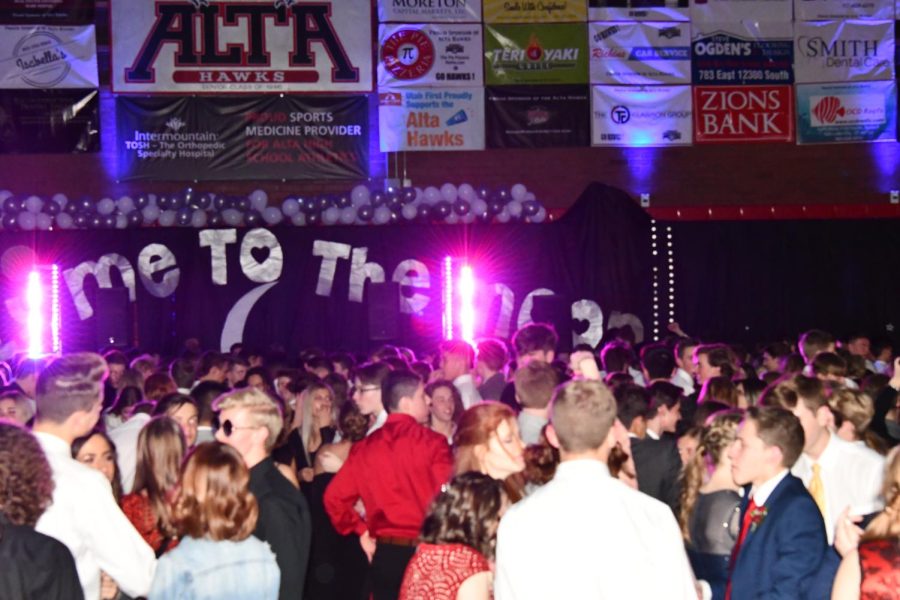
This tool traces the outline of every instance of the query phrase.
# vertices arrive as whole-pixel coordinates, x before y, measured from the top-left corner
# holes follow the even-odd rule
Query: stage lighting
[[[463,265],[460,270],[459,286],[460,308],[460,337],[470,344],[474,344],[475,336],[475,279],[472,267],[468,265]]]
[[[62,352],[60,301],[60,273],[57,265],[48,266],[35,266],[28,274],[25,292],[26,317],[25,338],[27,342],[27,355],[31,358],[38,358],[45,355],[48,351],[57,354]],[[45,325],[49,322],[49,332]],[[49,287],[49,298],[46,297]]]
[[[42,356],[44,352],[43,337],[43,331],[44,321],[42,312],[43,298],[43,291],[39,273],[35,270],[29,273],[26,287],[25,296],[27,310],[26,325],[26,338],[28,342],[28,358],[36,358]]]
[[[453,338],[453,311],[454,305],[453,272],[453,260],[451,256],[446,256],[443,261],[442,282],[442,300],[443,310],[442,327],[443,339],[448,340]]]

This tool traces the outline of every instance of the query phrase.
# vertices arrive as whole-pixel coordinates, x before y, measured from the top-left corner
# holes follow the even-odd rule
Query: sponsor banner
[[[588,53],[586,24],[554,24],[550,25],[506,25],[485,28],[485,77],[487,85],[544,84],[586,84],[588,80]]]
[[[689,84],[691,80],[690,24],[666,22],[625,23],[607,22],[591,22],[589,26],[590,60],[590,78],[592,83],[621,84]]]
[[[492,148],[536,148],[559,147],[585,147],[590,145],[590,102],[588,85],[563,85],[559,86],[504,86],[487,88],[485,108],[486,115],[487,145]]]
[[[587,18],[587,5],[585,0],[483,0],[484,23],[539,23],[585,22]]]
[[[894,56],[895,50],[894,21],[848,20],[820,21],[796,22],[795,27],[796,48],[795,53],[796,82],[803,83],[885,80],[894,78]]]
[[[482,25],[417,24],[413,25],[380,25],[379,30],[379,42],[378,87],[415,86],[466,87],[483,85]]]
[[[694,143],[749,142],[792,142],[794,138],[794,114],[793,86],[693,86]]]
[[[94,24],[94,0],[0,0],[0,24]]]
[[[895,81],[802,85],[797,86],[798,143],[854,142],[867,141],[892,141],[897,139],[897,90]]]
[[[482,17],[481,0],[377,0],[378,17],[380,22],[480,22]]]
[[[738,22],[746,21],[757,22],[773,22],[790,23],[793,18],[793,0],[691,0],[690,14],[693,24],[701,23]]]
[[[793,49],[792,22],[782,23],[756,22],[703,24],[693,26],[692,55],[693,81],[695,85],[777,84],[788,84],[793,82]]]
[[[30,26],[16,25],[0,27],[0,89],[96,88],[99,84],[96,56],[95,29],[93,25],[81,26]]]
[[[417,151],[483,150],[485,146],[484,121],[484,87],[450,89],[410,89],[380,90],[379,95],[379,128],[380,148],[382,152]]]
[[[589,0],[588,7],[588,21],[690,21],[689,0]]]
[[[368,163],[368,99],[364,96],[325,96],[270,95],[251,97],[117,97],[116,103],[119,174],[123,179],[210,180],[349,178],[365,177]]]
[[[11,90],[0,93],[0,153],[79,153],[100,151],[99,91],[95,90]]]
[[[795,17],[798,21],[803,20],[817,20],[859,18],[882,19],[894,19],[895,13],[894,0],[794,0],[794,7]]]
[[[691,86],[592,86],[592,146],[655,146],[688,145],[692,142]]]
[[[161,0],[110,0],[112,69],[111,86],[115,93],[248,93],[275,92],[369,92],[372,88],[371,4],[369,0],[325,0],[318,2],[287,0],[198,0],[176,2]]]

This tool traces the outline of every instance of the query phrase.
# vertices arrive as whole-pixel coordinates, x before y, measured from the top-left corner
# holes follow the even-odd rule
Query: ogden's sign
[[[371,6],[368,0],[160,0],[111,0],[112,48],[112,87],[114,92],[187,92],[366,92],[372,89],[371,40]]]

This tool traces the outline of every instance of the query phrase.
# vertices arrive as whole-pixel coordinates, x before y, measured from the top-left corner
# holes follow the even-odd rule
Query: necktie
[[[743,516],[741,528],[738,538],[732,550],[729,566],[729,580],[727,584],[725,599],[730,600],[731,592],[731,579],[730,575],[733,571],[741,547],[749,531],[753,513],[759,508],[752,497],[746,511]]]
[[[808,490],[818,506],[824,518],[825,514],[825,506],[826,506],[824,485],[821,476],[821,465],[815,462],[812,466],[812,478],[811,478],[808,486]]]

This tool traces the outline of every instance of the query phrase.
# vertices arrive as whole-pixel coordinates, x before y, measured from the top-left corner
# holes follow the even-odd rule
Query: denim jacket
[[[279,596],[280,572],[269,545],[252,536],[239,542],[189,538],[182,539],[177,547],[160,558],[148,599],[173,600],[178,599],[205,600],[244,600],[249,599],[274,600]]]

